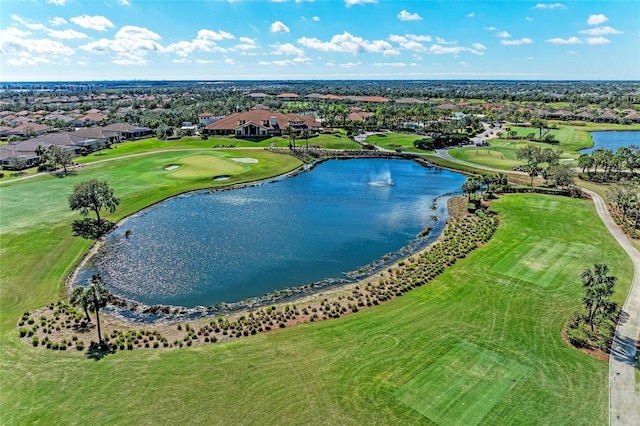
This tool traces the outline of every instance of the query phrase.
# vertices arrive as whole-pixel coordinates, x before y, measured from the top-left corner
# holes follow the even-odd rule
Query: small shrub
[[[76,344],[76,350],[79,351],[83,351],[84,349],[84,343],[81,341],[77,341]]]

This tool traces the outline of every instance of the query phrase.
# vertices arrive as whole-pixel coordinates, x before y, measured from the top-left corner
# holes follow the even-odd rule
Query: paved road
[[[598,213],[609,231],[630,257],[634,265],[634,275],[631,289],[623,306],[620,319],[615,334],[609,364],[609,405],[610,413],[609,424],[617,426],[636,426],[640,424],[640,395],[635,392],[636,385],[634,364],[638,337],[640,333],[640,284],[636,284],[640,281],[640,253],[629,241],[612,219],[603,199],[596,192],[582,189],[592,197]]]

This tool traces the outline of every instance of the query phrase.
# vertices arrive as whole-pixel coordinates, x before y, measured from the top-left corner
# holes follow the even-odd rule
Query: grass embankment
[[[375,135],[369,136],[366,140],[366,142],[389,150],[394,150],[399,147],[404,152],[412,152],[424,154],[426,151],[415,148],[413,142],[419,140],[423,139],[426,137],[411,133],[405,133],[390,132],[379,135]]]
[[[522,161],[516,158],[516,150],[525,145],[534,143],[543,148],[550,148],[561,151],[561,162],[573,166],[577,164],[576,160],[579,155],[579,150],[592,147],[593,142],[590,131],[640,130],[640,125],[625,125],[590,123],[581,123],[575,125],[557,123],[558,129],[552,129],[548,132],[560,142],[556,144],[548,144],[524,140],[494,139],[489,140],[490,146],[486,147],[473,147],[453,149],[449,150],[450,155],[458,159],[502,170],[509,170],[514,166],[521,165]],[[530,133],[534,133],[538,138],[539,130],[535,128],[511,126],[511,130],[516,131],[519,137],[525,137]]]
[[[64,179],[42,178],[2,186],[2,253],[0,333],[0,408],[4,423],[87,423],[91,424],[197,422],[224,424],[294,424],[315,423],[348,424],[486,423],[491,424],[547,423],[586,424],[607,422],[607,365],[568,347],[559,336],[562,325],[580,302],[579,272],[595,262],[607,262],[620,281],[616,299],[622,302],[631,279],[631,263],[605,230],[589,201],[537,195],[510,195],[493,203],[503,222],[493,240],[459,262],[433,282],[392,301],[337,320],[305,324],[231,342],[176,350],[119,352],[96,362],[76,352],[57,352],[30,347],[19,340],[15,325],[22,312],[59,299],[63,276],[89,244],[69,235],[69,223],[76,216],[67,211],[65,197],[75,182],[92,175],[109,181],[122,199],[119,217],[178,191],[204,185],[206,179],[176,179],[157,171],[157,167],[178,161],[179,153],[167,153],[126,162],[116,161],[90,167]],[[294,165],[288,156],[273,156],[267,166],[281,170]],[[269,170],[255,170],[256,177]],[[240,156],[258,156],[255,151]]]

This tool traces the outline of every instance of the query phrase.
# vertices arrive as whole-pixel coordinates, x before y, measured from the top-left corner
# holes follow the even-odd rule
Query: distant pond
[[[600,148],[609,149],[614,152],[619,148],[624,146],[635,145],[640,146],[640,131],[602,131],[600,132],[590,132],[594,143],[593,147],[588,149],[580,150],[580,152],[590,154],[594,150]]]
[[[104,245],[78,272],[74,285],[85,283],[92,273],[100,273],[110,291],[120,296],[150,305],[158,304],[191,307],[236,302],[279,290],[324,280],[339,281],[347,278],[346,273],[374,264],[380,266],[428,243],[440,234],[447,216],[446,203],[451,193],[459,191],[465,179],[463,175],[437,168],[428,168],[407,160],[369,159],[327,160],[310,171],[269,183],[230,190],[197,192],[175,197],[129,217],[107,236]],[[433,228],[426,239],[418,236],[427,228]]]

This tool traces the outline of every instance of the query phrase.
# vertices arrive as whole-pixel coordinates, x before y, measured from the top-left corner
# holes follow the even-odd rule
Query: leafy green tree
[[[83,216],[87,216],[90,210],[95,212],[97,217],[97,223],[101,223],[100,210],[105,209],[112,213],[115,212],[117,206],[120,200],[114,196],[113,190],[106,181],[98,181],[96,178],[91,180],[78,183],[74,187],[73,193],[68,198],[69,205],[72,210],[79,210]]]
[[[49,161],[54,164],[55,167],[61,166],[65,175],[67,172],[67,167],[72,164],[72,161],[75,155],[73,151],[69,150],[57,145],[50,145],[46,150],[45,154],[45,158]]]
[[[555,164],[550,167],[547,174],[547,180],[551,182],[558,187],[567,187],[570,185],[574,184],[574,173],[568,165],[562,164]]]
[[[516,154],[516,158],[525,161],[524,168],[526,172],[530,177],[530,186],[533,186],[533,179],[540,173],[540,169],[539,165],[543,160],[542,149],[538,146],[529,144],[517,149]]]
[[[594,161],[592,157],[588,154],[581,154],[578,159],[578,167],[580,167],[581,168],[583,173],[590,170],[590,168],[594,166]]]
[[[614,276],[610,276],[607,264],[594,264],[593,269],[588,268],[581,273],[583,292],[582,302],[587,312],[587,320],[593,333],[595,318],[598,313],[607,318],[613,315],[617,310],[617,304],[609,299],[613,294],[615,284],[618,279]]]

